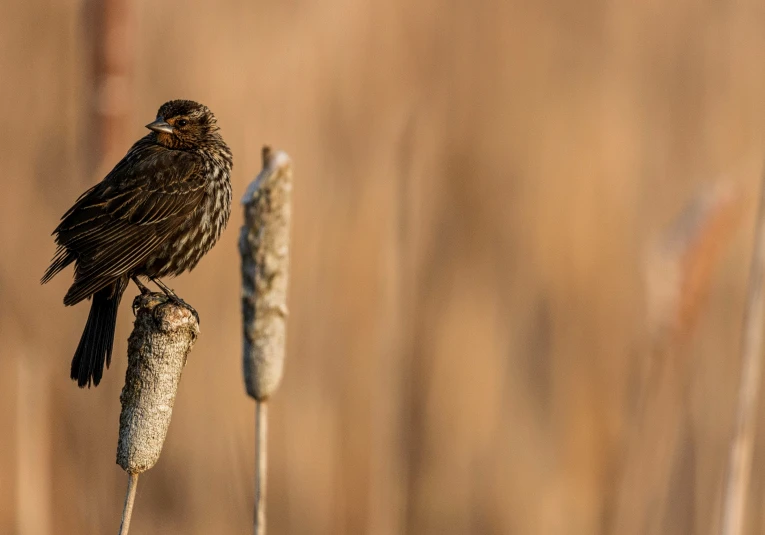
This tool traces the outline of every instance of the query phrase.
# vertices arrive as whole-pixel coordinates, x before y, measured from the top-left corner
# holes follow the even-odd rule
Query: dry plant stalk
[[[119,535],[128,535],[136,495],[138,478],[139,473],[128,473],[128,483],[120,528]]]
[[[128,344],[128,364],[125,383],[120,398],[122,406],[117,454],[117,463],[130,475],[120,535],[128,533],[138,475],[154,466],[160,455],[170,422],[174,403],[183,368],[199,332],[198,318],[195,311],[189,307],[170,299],[160,292],[136,296],[133,305],[137,317]]]
[[[92,120],[92,131],[96,133],[92,140],[97,158],[96,165],[102,166],[115,159],[119,159],[124,151],[125,133],[130,131],[128,119],[130,108],[135,57],[136,20],[134,3],[129,0],[102,0],[91,4],[94,36],[92,44],[93,60],[92,85],[93,97],[91,101],[95,103]]]
[[[700,190],[646,254],[645,270],[649,329],[653,337],[652,342],[658,344],[684,344],[694,329],[710,288],[714,269],[733,231],[738,227],[741,211],[741,198],[729,183],[718,183]]]
[[[256,458],[255,497],[255,506],[254,531],[256,535],[264,535],[266,528],[265,496],[267,475],[267,403],[262,401],[256,401],[256,429],[255,454]]]
[[[241,230],[239,246],[242,259],[243,371],[247,393],[256,400],[256,454],[254,531],[256,535],[265,535],[266,521],[267,410],[266,401],[278,388],[283,374],[286,334],[287,306],[287,291],[289,268],[289,243],[291,212],[292,170],[290,158],[283,152],[273,152],[266,146],[262,150],[263,169],[247,190],[242,201],[245,212],[245,222]]]
[[[700,190],[648,251],[645,264],[648,324],[651,335],[651,349],[641,374],[637,401],[619,469],[612,533],[622,535],[644,535],[667,533],[668,526],[664,525],[671,477],[684,440],[688,432],[686,398],[691,361],[686,348],[688,339],[696,326],[712,282],[714,269],[738,221],[740,197],[724,183]]]
[[[744,316],[741,349],[742,366],[740,380],[738,405],[734,432],[731,442],[723,501],[721,535],[739,535],[743,532],[747,493],[750,478],[762,368],[763,350],[763,323],[765,319],[765,303],[763,303],[763,279],[765,275],[765,176],[763,174],[758,212],[755,229],[748,294]]]

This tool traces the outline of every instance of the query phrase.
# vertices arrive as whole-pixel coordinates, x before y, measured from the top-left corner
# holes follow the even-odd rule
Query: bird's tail
[[[103,374],[104,363],[108,369],[110,364],[116,325],[118,308],[123,294],[128,284],[128,278],[123,278],[93,294],[91,308],[87,322],[71,364],[71,379],[76,380],[80,388],[91,385],[98,386]]]

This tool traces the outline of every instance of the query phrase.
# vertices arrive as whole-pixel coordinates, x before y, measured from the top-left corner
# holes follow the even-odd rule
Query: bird
[[[233,156],[222,136],[214,114],[205,105],[189,100],[172,100],[160,106],[155,120],[145,126],[151,131],[136,142],[103,180],[83,193],[62,217],[53,234],[57,248],[51,263],[40,281],[45,284],[70,264],[74,263],[74,279],[63,300],[65,306],[72,306],[86,299],[91,299],[90,313],[72,360],[70,376],[81,388],[99,385],[105,366],[110,367],[119,303],[131,279],[143,294],[150,292],[139,277],[153,281],[171,299],[184,303],[161,279],[192,270],[219,239],[229,220],[232,198],[230,177],[233,166]]]

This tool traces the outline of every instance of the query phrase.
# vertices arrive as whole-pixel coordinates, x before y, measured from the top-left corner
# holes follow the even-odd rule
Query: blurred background
[[[70,361],[85,323],[89,305],[63,307],[70,270],[43,287],[38,282],[55,249],[50,233],[79,194],[105,176],[169,98],[196,99],[212,108],[235,157],[233,180],[235,202],[258,171],[264,142],[288,152],[294,160],[295,186],[287,370],[270,410],[269,529],[272,534],[502,534],[711,533],[717,521],[740,368],[738,352],[756,204],[765,151],[765,6],[761,1],[564,1],[404,2],[233,0],[203,3],[116,0],[0,2],[1,193],[0,198],[0,533],[24,534],[117,532],[127,478],[115,463],[119,410],[131,321],[132,285],[120,311],[114,361],[98,389],[80,390],[68,378]],[[238,203],[224,237],[194,272],[168,282],[201,314],[201,333],[184,374],[163,456],[141,479],[132,528],[138,534],[251,532],[254,461],[254,403],[243,393],[237,235],[243,217]],[[765,432],[756,441],[746,532],[765,533]]]

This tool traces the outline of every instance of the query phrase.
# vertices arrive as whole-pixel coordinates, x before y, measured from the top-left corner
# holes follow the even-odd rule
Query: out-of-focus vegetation
[[[124,124],[114,132],[117,153],[99,160],[94,82],[94,2],[0,2],[0,102],[4,102],[0,132],[0,332],[0,533],[113,533],[118,526],[125,481],[115,462],[119,406],[131,314],[127,295],[119,319],[114,361],[99,388],[81,392],[68,378],[68,368],[89,307],[63,308],[66,274],[43,288],[37,283],[55,248],[49,235],[61,214],[127,150],[166,99],[193,98],[212,108],[235,155],[234,188],[236,200],[259,169],[263,142],[287,150],[296,164],[287,370],[270,410],[269,524],[272,534],[608,534],[617,506],[617,477],[644,362],[655,352],[646,296],[645,252],[702,186],[724,180],[741,194],[739,226],[724,234],[693,328],[673,352],[685,358],[677,393],[682,424],[661,533],[708,533],[716,518],[738,381],[738,345],[758,180],[765,153],[765,10],[761,2],[554,1],[412,2],[132,2],[130,36],[113,35],[129,44],[133,66],[127,71]],[[251,524],[254,412],[242,384],[237,234],[242,212],[235,208],[229,230],[195,271],[169,283],[201,313],[201,334],[187,365],[162,459],[142,480],[132,527],[136,533],[245,533]],[[765,531],[764,436],[756,446],[748,522],[749,533]]]

